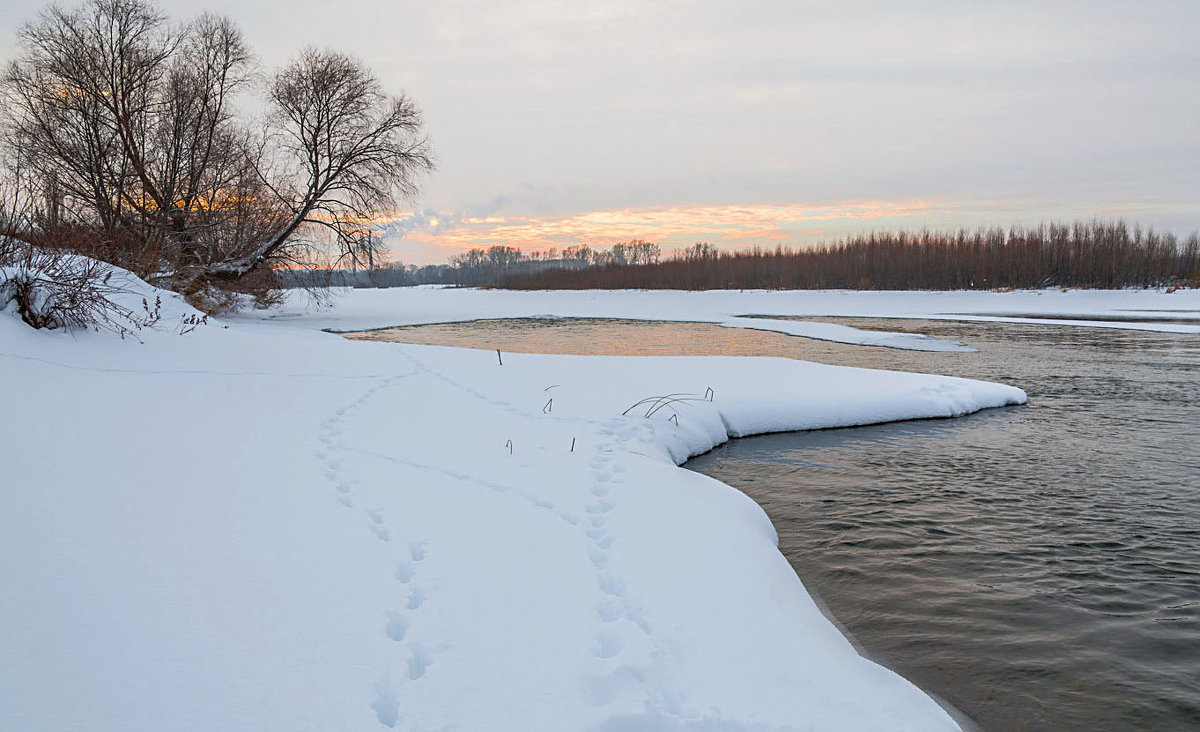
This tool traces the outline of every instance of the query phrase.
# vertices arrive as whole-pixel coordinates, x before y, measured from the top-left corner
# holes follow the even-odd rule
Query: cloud
[[[457,251],[468,248],[502,244],[532,249],[562,247],[580,243],[603,246],[633,239],[651,240],[669,248],[704,240],[726,245],[769,244],[807,240],[832,227],[814,228],[814,224],[840,222],[885,223],[951,212],[945,203],[926,201],[868,201],[818,204],[800,203],[777,205],[707,205],[623,208],[588,211],[559,215],[515,215],[498,213],[504,201],[498,196],[492,204],[464,211],[438,211],[431,209],[398,215],[383,227],[395,250],[402,250],[413,245]]]
[[[392,239],[404,239],[417,232],[432,232],[457,228],[472,221],[485,220],[493,213],[499,211],[508,200],[504,195],[497,195],[486,203],[471,206],[461,210],[449,212],[428,208],[419,211],[405,212],[395,212],[382,216],[377,220],[380,233]]]

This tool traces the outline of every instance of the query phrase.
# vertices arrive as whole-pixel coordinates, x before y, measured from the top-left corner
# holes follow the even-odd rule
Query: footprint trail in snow
[[[589,558],[595,571],[598,591],[595,613],[598,621],[592,648],[599,670],[588,679],[590,702],[599,707],[607,706],[624,692],[637,690],[660,663],[663,655],[642,607],[630,590],[628,580],[610,554],[619,538],[612,526],[612,513],[620,508],[619,495],[625,486],[622,476],[626,469],[614,459],[625,452],[622,447],[650,428],[622,419],[612,419],[601,427],[595,455],[588,462],[591,485],[589,492],[591,498],[587,506],[586,538]]]
[[[418,683],[433,664],[434,658],[429,644],[414,637],[414,624],[419,624],[422,608],[427,598],[419,583],[419,567],[429,554],[424,541],[413,541],[406,544],[394,564],[394,581],[406,589],[403,602],[386,611],[383,631],[391,641],[403,647],[403,673],[385,672],[373,686],[370,707],[381,725],[394,729],[402,720],[402,693],[404,684]],[[315,455],[322,463],[325,478],[334,486],[337,503],[349,508],[355,508],[356,481],[345,473],[344,466],[348,452],[359,452],[348,447],[342,437],[346,422],[352,418],[355,412],[376,397],[380,391],[395,385],[398,381],[423,373],[419,370],[401,376],[385,378],[353,401],[337,409],[334,414],[321,423],[318,436],[319,447]],[[367,528],[380,541],[392,543],[397,537],[389,526],[383,511],[377,508],[362,508]]]

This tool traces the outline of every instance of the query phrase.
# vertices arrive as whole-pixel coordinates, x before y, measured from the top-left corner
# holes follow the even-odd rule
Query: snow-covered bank
[[[332,309],[316,312],[302,296],[291,297],[284,310],[255,316],[294,321],[298,325],[344,332],[399,325],[462,321],[498,317],[583,317],[712,322],[725,326],[768,330],[836,342],[918,350],[971,350],[954,341],[902,333],[883,333],[827,323],[773,319],[769,316],[904,318],[993,321],[1159,331],[1179,333],[1200,333],[1200,290],[1157,291],[1153,290],[1048,290],[1001,292],[979,291],[940,292],[808,291],[510,291],[420,287],[379,290],[347,290]]]
[[[703,358],[600,358],[504,354],[444,348],[352,342],[310,329],[341,317],[336,309],[319,317],[209,324],[181,337],[167,328],[142,334],[143,344],[106,334],[34,332],[8,314],[0,314],[0,372],[5,412],[0,429],[5,504],[0,529],[0,729],[515,729],[951,729],[955,725],[938,705],[898,675],[862,658],[819,611],[776,548],[774,530],[757,504],[725,485],[674,465],[734,435],[956,414],[1025,400],[1019,389],[960,379],[831,367],[781,359]],[[712,399],[682,402],[654,413],[622,411],[646,397],[712,389]],[[166,297],[164,323],[188,314],[185,305]],[[359,310],[357,317],[377,323],[393,313]]]

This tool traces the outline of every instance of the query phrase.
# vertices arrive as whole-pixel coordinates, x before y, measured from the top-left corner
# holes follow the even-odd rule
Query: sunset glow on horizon
[[[829,234],[831,222],[856,222],[869,228],[872,222],[888,223],[953,212],[945,204],[929,201],[864,201],[833,204],[733,205],[706,205],[628,208],[542,216],[498,214],[463,216],[431,211],[398,214],[381,221],[385,237],[406,242],[406,249],[416,245],[432,252],[443,251],[445,257],[465,249],[502,244],[528,250],[559,249],[580,243],[598,247],[638,239],[659,243],[665,250],[703,240],[723,247],[792,245]]]
[[[699,205],[624,208],[543,215],[523,215],[498,212],[467,214],[433,210],[394,212],[379,219],[380,233],[404,262],[439,263],[464,250],[503,245],[534,252],[579,245],[602,247],[638,239],[660,244],[664,252],[704,241],[729,250],[747,247],[801,247],[873,230],[950,229],[1132,216],[1155,216],[1158,206],[1143,204],[1041,207],[1024,200],[973,201],[931,200],[890,201],[876,200],[814,203]],[[1182,202],[1173,208],[1187,208]]]

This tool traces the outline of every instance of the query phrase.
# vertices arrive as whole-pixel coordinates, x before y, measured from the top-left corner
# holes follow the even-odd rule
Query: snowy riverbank
[[[958,414],[1025,400],[1019,389],[961,379],[831,367],[781,359],[697,358],[600,358],[506,354],[430,347],[350,342],[314,328],[380,326],[397,322],[527,314],[495,293],[357,292],[327,311],[260,322],[250,315],[178,336],[170,330],[188,308],[167,297],[162,328],[135,342],[104,334],[33,332],[8,313],[0,314],[0,383],[4,383],[6,419],[0,421],[6,504],[0,518],[0,727],[18,729],[464,729],[935,729],[955,726],[938,705],[901,677],[862,658],[819,611],[775,546],[775,533],[758,505],[725,485],[675,466],[734,435]],[[648,417],[624,409],[646,397],[712,389],[712,399],[675,404]],[[558,315],[582,314],[533,294],[527,307]],[[770,311],[751,298],[742,307],[729,295],[730,312]],[[666,317],[634,302],[622,316]]]
[[[933,351],[963,350],[952,341],[900,333],[882,333],[826,323],[777,319],[770,316],[797,317],[843,316],[873,318],[908,318],[993,321],[1129,329],[1181,333],[1200,333],[1200,290],[1041,290],[1002,292],[982,291],[719,291],[514,291],[422,287],[416,288],[343,290],[334,309],[314,310],[303,296],[293,296],[283,309],[244,317],[295,321],[298,325],[341,332],[393,326],[507,317],[579,317],[712,322],[728,327],[755,328],[844,343]]]

